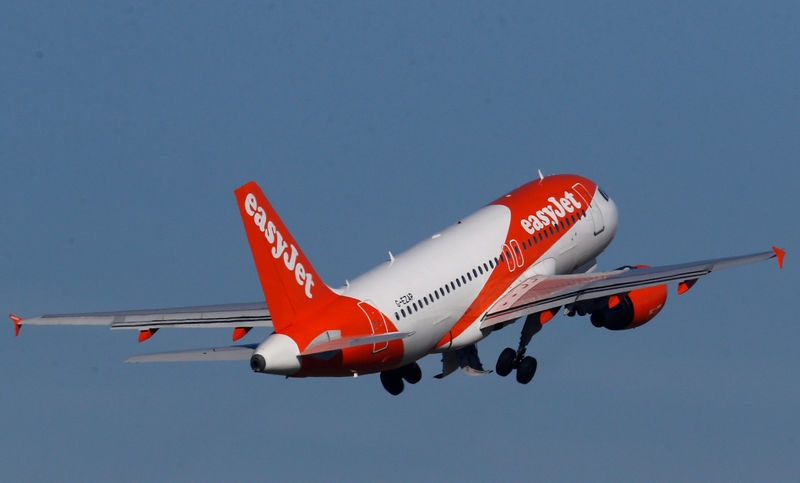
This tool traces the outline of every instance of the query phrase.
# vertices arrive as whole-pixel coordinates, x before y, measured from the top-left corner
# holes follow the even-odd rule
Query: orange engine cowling
[[[638,327],[646,323],[656,316],[663,307],[667,297],[667,285],[662,285],[633,290],[625,294],[616,295],[608,298],[608,303],[604,308],[592,312],[591,321],[597,327],[604,327],[610,330],[624,330]]]

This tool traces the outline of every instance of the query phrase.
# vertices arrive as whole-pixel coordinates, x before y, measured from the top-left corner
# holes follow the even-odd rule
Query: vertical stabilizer
[[[239,207],[266,301],[276,332],[280,332],[308,311],[325,306],[336,296],[327,285],[325,285],[256,183],[250,182],[235,191]]]

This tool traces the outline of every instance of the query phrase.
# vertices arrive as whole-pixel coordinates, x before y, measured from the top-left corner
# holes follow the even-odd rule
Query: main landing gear
[[[421,380],[422,376],[421,369],[418,364],[415,362],[404,366],[390,370],[384,371],[380,373],[380,379],[383,386],[389,393],[396,396],[402,392],[404,388],[404,381],[410,384],[415,384]]]
[[[537,360],[533,357],[529,356],[525,356],[526,348],[532,338],[542,328],[540,314],[532,314],[527,316],[522,330],[518,349],[507,348],[502,351],[498,359],[496,366],[496,373],[504,377],[510,374],[513,369],[516,369],[516,378],[519,383],[524,384],[528,384],[534,376],[537,368]]]

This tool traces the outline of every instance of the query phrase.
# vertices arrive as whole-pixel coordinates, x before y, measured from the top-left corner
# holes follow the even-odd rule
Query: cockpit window
[[[606,201],[609,201],[609,197],[608,196],[602,189],[598,187],[598,190],[603,197]]]

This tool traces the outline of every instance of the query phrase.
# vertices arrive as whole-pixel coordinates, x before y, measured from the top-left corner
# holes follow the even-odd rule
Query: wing
[[[571,275],[537,275],[524,280],[501,298],[488,310],[481,324],[481,328],[489,327],[516,318],[569,304],[600,298],[631,291],[631,290],[674,282],[679,282],[679,292],[682,293],[690,288],[698,278],[707,275],[712,271],[761,261],[777,257],[781,267],[785,252],[773,246],[773,251],[735,257],[713,259],[673,265]]]
[[[269,311],[265,303],[253,303],[230,304],[158,309],[70,314],[53,314],[24,319],[11,315],[18,332],[21,325],[40,325],[44,326],[71,325],[109,326],[112,329],[127,329],[153,332],[158,329],[178,327],[185,328],[234,328],[273,327]]]

